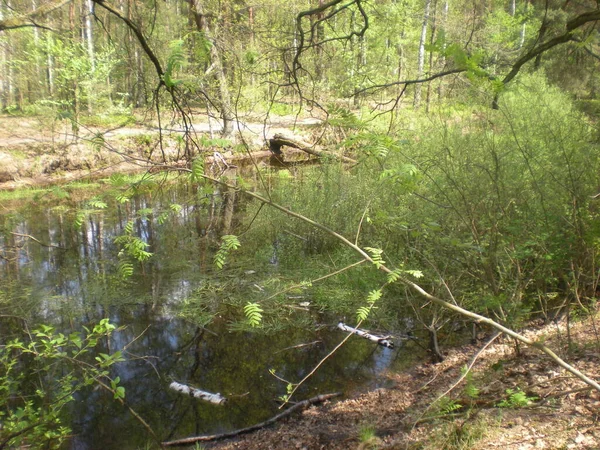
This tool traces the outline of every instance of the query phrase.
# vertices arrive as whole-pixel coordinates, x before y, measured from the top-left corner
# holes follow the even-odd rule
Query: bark
[[[342,322],[338,322],[337,328],[345,332],[355,334],[361,337],[376,343],[379,345],[392,349],[394,348],[394,344],[389,338],[389,336],[381,336],[375,335],[363,330],[356,328],[351,327],[347,325]]]
[[[431,353],[433,363],[439,363],[444,361],[444,357],[440,350],[439,345],[437,330],[434,326],[428,329],[430,340],[429,349]]]
[[[525,41],[526,33],[526,21],[523,21],[522,27],[521,28],[519,46],[519,51],[523,46]],[[529,5],[529,0],[526,0],[525,5],[525,12],[527,13]]]
[[[302,410],[311,405],[318,404],[341,395],[341,393],[335,393],[331,394],[323,394],[297,403],[281,413],[261,423],[235,431],[215,435],[201,436],[197,436],[171,441],[163,442],[162,445],[166,447],[175,446],[187,446],[199,442],[205,442],[225,439],[248,433],[267,427],[297,411]]]
[[[324,40],[324,36],[323,11],[320,11],[316,16],[316,42],[313,43],[316,44],[315,50],[316,56],[316,64],[315,77],[317,81],[321,81],[323,78],[323,49],[320,43]],[[324,4],[324,0],[318,0],[318,7],[322,8]]]
[[[93,71],[95,68],[95,53],[93,39],[93,33],[92,22],[91,18],[94,12],[93,4],[91,0],[85,0],[85,25],[86,45],[92,69]]]
[[[431,16],[431,30],[429,43],[432,48],[433,46],[436,33],[436,22],[437,4],[437,0],[433,0],[433,13]],[[426,103],[426,112],[429,112],[430,104],[431,101],[432,83],[427,84]],[[429,73],[432,73],[434,69],[434,58],[433,60],[434,52],[430,50],[428,63],[429,65]]]
[[[49,34],[47,37],[47,45],[46,49],[47,53],[47,74],[48,90],[50,97],[54,96],[55,89],[54,78],[55,78],[54,71],[54,59],[51,53],[51,48],[53,41],[53,37]]]
[[[84,26],[85,42],[92,71],[95,71],[95,53],[93,41],[93,31],[91,18],[93,14],[93,4],[91,0],[85,0],[82,6],[82,10],[84,19],[83,24]],[[93,92],[88,85],[87,90],[87,110],[88,114],[92,114],[93,104]]]
[[[195,388],[173,381],[169,386],[169,388],[177,392],[211,403],[219,405],[222,405],[227,402],[227,398],[223,397],[220,393],[212,393]]]

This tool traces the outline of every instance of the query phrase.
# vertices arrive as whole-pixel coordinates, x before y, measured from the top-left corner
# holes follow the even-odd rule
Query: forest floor
[[[272,426],[238,438],[204,446],[221,450],[244,449],[483,449],[600,449],[600,392],[594,391],[536,350],[522,347],[518,356],[513,341],[500,337],[490,343],[484,339],[477,344],[449,350],[443,363],[437,364],[422,364],[405,373],[388,373],[392,387],[361,393],[341,401],[331,401],[323,405],[312,406],[301,413]],[[600,380],[600,338],[597,327],[599,315],[571,325],[569,347],[565,323],[531,327],[524,334],[533,339],[542,340],[575,367],[596,380]],[[473,367],[459,383],[467,365]]]
[[[119,126],[79,126],[76,137],[70,122],[39,117],[27,117],[0,115],[0,189],[14,189],[22,187],[46,185],[58,182],[67,182],[92,176],[103,176],[115,172],[126,172],[143,170],[150,167],[149,158],[155,162],[175,164],[182,158],[184,151],[180,138],[183,130],[175,124],[164,124],[160,134],[156,122],[139,120],[134,124]],[[270,153],[265,146],[265,140],[278,133],[293,137],[301,137],[312,134],[309,130],[320,123],[319,119],[310,117],[298,118],[294,116],[273,116],[266,123],[250,117],[247,122],[234,122],[235,131],[240,131],[245,142],[258,158],[268,158]],[[220,124],[204,116],[199,115],[194,117],[192,136],[200,144],[203,137],[219,138]],[[218,150],[226,159],[234,156],[231,149],[209,144],[202,147],[202,151],[210,155]],[[162,132],[163,148],[159,144],[159,137]]]

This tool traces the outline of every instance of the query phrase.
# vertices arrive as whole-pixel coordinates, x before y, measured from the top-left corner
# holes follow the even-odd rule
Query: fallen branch
[[[227,402],[227,398],[223,397],[220,393],[216,393],[216,394],[208,392],[195,388],[173,381],[169,386],[169,388],[177,392],[205,401],[216,404],[221,405]]]
[[[299,149],[311,155],[321,158],[332,158],[356,165],[357,161],[347,157],[331,152],[316,149],[308,144],[276,133],[272,138],[268,140],[270,150],[277,156],[281,156],[282,152],[280,150],[282,146],[286,146]]]
[[[337,328],[343,331],[352,333],[371,341],[377,343],[377,344],[391,349],[394,348],[394,344],[390,339],[389,341],[389,336],[377,336],[360,329],[351,327],[347,325],[342,322],[338,322]]]
[[[297,403],[284,411],[269,419],[261,423],[235,431],[213,435],[195,436],[182,439],[164,442],[161,444],[164,446],[183,446],[193,444],[197,442],[204,442],[225,439],[252,432],[270,425],[276,422],[298,410],[302,410],[311,405],[320,403],[333,398],[340,396],[342,393],[334,393],[319,395],[314,397]]]

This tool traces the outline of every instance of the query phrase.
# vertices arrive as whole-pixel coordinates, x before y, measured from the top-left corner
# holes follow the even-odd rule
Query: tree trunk
[[[317,45],[315,49],[316,56],[315,75],[315,79],[320,82],[323,78],[323,54],[322,45]],[[325,32],[323,22],[319,22],[323,19],[323,12],[317,14],[316,19],[317,22],[316,27],[316,38],[314,43],[318,44],[324,40],[324,36]],[[318,6],[322,7],[324,3],[324,0],[318,0]]]
[[[521,30],[519,45],[519,51],[523,46],[525,41],[526,33],[526,21],[523,21],[523,24]],[[525,5],[525,12],[527,13],[528,10],[529,0],[526,0]]]
[[[431,4],[431,0],[425,0],[425,5],[420,39],[418,56],[417,79],[419,79],[423,76],[425,60],[425,45],[427,34],[427,29],[429,17],[429,13]],[[414,100],[413,105],[415,109],[419,108],[421,101],[421,83],[416,83],[415,86],[414,96]]]
[[[430,340],[429,349],[431,353],[433,363],[439,363],[445,360],[443,355],[440,350],[439,346],[437,330],[434,326],[428,328],[429,336]]]
[[[91,18],[93,14],[93,3],[89,0],[85,0],[83,7],[84,17],[85,15],[84,27],[86,46],[90,63],[92,72],[95,70],[95,54],[93,40],[93,31]],[[87,87],[87,112],[91,115],[93,107],[93,96],[94,90],[93,86],[89,85]]]
[[[430,46],[433,46],[436,32],[436,18],[437,4],[437,0],[434,0],[433,9],[433,13],[431,17],[431,21]],[[426,102],[426,112],[429,112],[431,97],[432,88],[432,84],[430,81],[427,85]],[[434,52],[430,50],[429,55],[429,73],[433,73],[433,65],[434,63],[433,58]]]
[[[47,65],[47,75],[48,91],[51,98],[54,97],[55,90],[54,79],[54,59],[52,53],[53,38],[51,33],[48,33],[46,41]]]
[[[232,135],[233,131],[233,118],[230,95],[226,76],[220,52],[213,36],[219,36],[219,31],[216,24],[216,20],[212,31],[209,23],[205,19],[205,15],[199,0],[188,0],[190,4],[190,9],[195,19],[196,26],[198,31],[204,34],[205,38],[211,43],[210,50],[210,54],[211,66],[216,78],[218,87],[219,107],[223,126],[222,133],[223,137],[228,137]]]
[[[7,105],[7,95],[8,85],[7,81],[8,76],[7,63],[7,59],[8,45],[3,45],[4,49],[3,51],[0,51],[0,111],[4,111]],[[0,21],[4,20],[3,6],[2,2],[0,2]],[[4,43],[4,41],[8,36],[5,32],[4,35],[0,37],[0,42]]]
[[[441,21],[440,28],[439,32],[442,36],[443,41],[442,46],[442,54],[440,57],[440,62],[439,66],[444,67],[446,63],[446,59],[444,55],[444,52],[447,46],[446,41],[446,31],[448,19],[449,9],[449,1],[445,0],[442,12],[442,16]],[[444,95],[444,87],[443,80],[440,80],[438,87],[438,99],[441,100]]]

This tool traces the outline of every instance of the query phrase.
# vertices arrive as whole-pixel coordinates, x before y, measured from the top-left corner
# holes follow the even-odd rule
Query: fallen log
[[[227,402],[227,398],[223,397],[220,393],[216,393],[216,394],[208,392],[195,388],[173,381],[169,386],[169,388],[177,392],[205,401],[216,404],[221,405]]]
[[[352,333],[376,343],[383,346],[391,349],[394,348],[394,344],[389,338],[389,336],[377,336],[360,329],[351,327],[347,325],[342,322],[338,322],[337,328],[343,331]]]
[[[314,397],[297,403],[284,411],[269,419],[261,423],[248,427],[234,431],[213,435],[196,436],[170,441],[163,442],[162,445],[166,447],[171,446],[183,446],[193,444],[197,442],[202,442],[220,440],[225,439],[252,432],[270,425],[288,416],[298,410],[302,410],[311,405],[320,403],[333,398],[340,396],[342,393],[333,393],[320,395]]]
[[[276,156],[282,156],[281,147],[286,146],[299,149],[311,155],[321,158],[332,158],[356,165],[356,160],[335,153],[322,150],[318,150],[308,144],[298,140],[284,136],[280,134],[275,134],[272,138],[268,140],[269,148]]]

